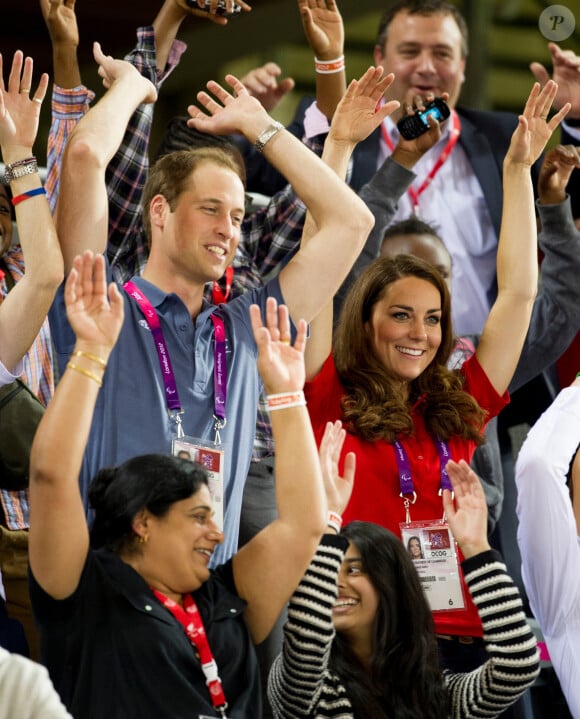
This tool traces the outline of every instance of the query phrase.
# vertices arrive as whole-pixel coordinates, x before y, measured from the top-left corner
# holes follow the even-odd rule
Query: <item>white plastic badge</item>
[[[223,531],[224,505],[224,451],[222,446],[201,439],[185,436],[174,438],[172,442],[172,455],[200,463],[207,471],[209,488],[213,503],[214,514],[213,518],[220,531]]]
[[[402,540],[414,563],[427,600],[433,612],[464,609],[465,603],[460,576],[460,569],[456,543],[447,522],[440,520],[431,520],[405,523],[399,523]]]

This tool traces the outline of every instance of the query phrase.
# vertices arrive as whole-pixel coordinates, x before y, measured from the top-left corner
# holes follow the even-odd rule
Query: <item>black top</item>
[[[30,574],[32,607],[40,629],[42,658],[63,701],[76,719],[127,719],[134,716],[143,719],[196,719],[201,714],[216,716],[195,651],[180,624],[157,600],[142,577],[131,567],[108,550],[89,551],[78,589],[70,598],[58,601],[47,595]],[[209,580],[193,595],[199,608],[224,687],[228,707],[227,714],[233,719],[254,719],[261,714],[259,675],[252,642],[242,614],[246,603],[237,596],[230,561],[213,571]]]

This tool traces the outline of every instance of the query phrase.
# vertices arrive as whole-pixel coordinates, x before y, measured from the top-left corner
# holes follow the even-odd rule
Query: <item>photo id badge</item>
[[[457,546],[447,522],[439,520],[399,523],[403,543],[414,563],[426,597],[432,612],[465,609],[465,601],[462,588]]]
[[[213,503],[214,513],[214,520],[219,529],[223,532],[224,504],[224,451],[222,446],[201,439],[184,436],[172,440],[172,455],[197,462],[207,470],[209,488]]]

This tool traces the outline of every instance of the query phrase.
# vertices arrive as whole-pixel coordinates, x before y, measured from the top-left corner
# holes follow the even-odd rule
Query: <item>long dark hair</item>
[[[160,454],[151,454],[135,457],[118,466],[99,471],[92,481],[89,491],[89,502],[95,513],[90,535],[92,548],[105,547],[117,553],[134,549],[136,536],[132,528],[133,519],[144,508],[157,517],[163,517],[168,511],[172,504],[192,496],[204,485],[208,484],[207,473],[203,466],[186,459]]]
[[[449,697],[439,665],[432,615],[426,600],[415,568],[401,540],[388,530],[373,523],[355,521],[348,524],[341,532],[360,552],[363,568],[378,594],[379,604],[373,628],[373,648],[370,670],[360,664],[344,637],[337,633],[331,650],[330,667],[340,678],[351,701],[355,719],[447,719],[449,712]]]
[[[342,401],[343,418],[350,432],[367,441],[385,440],[392,443],[396,437],[413,433],[413,423],[407,400],[396,390],[392,378],[376,354],[370,334],[369,326],[374,306],[380,301],[391,284],[404,277],[414,277],[427,281],[438,290],[441,300],[441,342],[433,360],[418,377],[411,382],[408,401],[412,405],[421,400],[426,427],[431,434],[446,441],[455,435],[481,444],[484,418],[484,412],[470,395],[463,391],[463,375],[446,367],[455,342],[451,320],[451,301],[447,284],[435,267],[416,256],[401,254],[394,257],[380,258],[367,267],[351,287],[345,300],[334,337],[333,355],[337,372],[346,393]]]

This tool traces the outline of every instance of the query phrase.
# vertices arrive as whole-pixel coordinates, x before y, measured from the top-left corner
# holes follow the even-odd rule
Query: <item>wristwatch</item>
[[[28,158],[11,163],[5,165],[4,174],[6,183],[10,183],[15,180],[30,174],[35,174],[38,170],[37,161],[35,157]]]
[[[255,147],[259,152],[263,152],[264,147],[270,139],[280,131],[284,129],[284,125],[277,121],[274,121],[260,134],[255,142]]]

